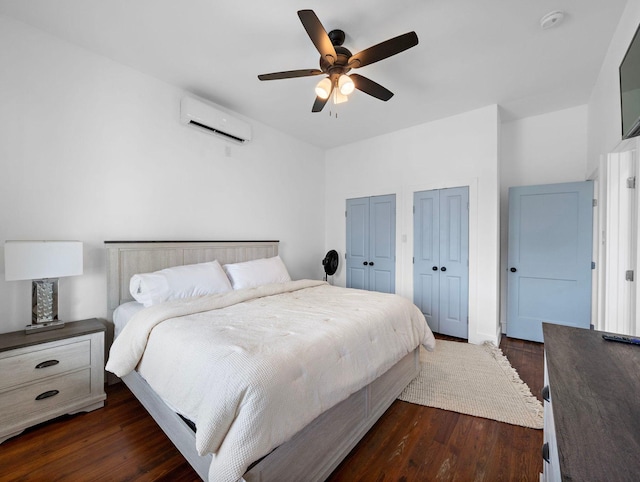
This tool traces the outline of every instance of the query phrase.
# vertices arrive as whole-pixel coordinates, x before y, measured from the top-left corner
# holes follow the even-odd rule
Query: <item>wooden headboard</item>
[[[105,241],[107,252],[107,297],[108,319],[112,320],[113,311],[122,303],[133,300],[129,292],[129,280],[134,274],[151,272],[170,267],[213,261],[217,259],[222,264],[240,262],[263,258],[272,257],[278,255],[278,241],[137,241],[133,242],[123,241]]]

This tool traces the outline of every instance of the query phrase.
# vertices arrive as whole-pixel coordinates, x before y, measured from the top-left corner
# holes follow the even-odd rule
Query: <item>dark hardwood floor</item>
[[[542,444],[542,431],[517,426],[442,410],[396,401],[332,475],[330,481],[519,481],[538,481],[542,466],[541,450]],[[540,391],[543,385],[543,344],[503,337],[500,347],[535,396],[541,401]],[[442,339],[455,340],[449,337],[437,336]]]
[[[542,468],[541,449],[543,431],[530,429],[427,407],[396,401],[332,475],[329,481],[537,481]],[[0,481],[96,481],[189,481],[198,480],[197,475],[124,385],[107,386],[107,402],[105,408],[89,413],[63,417],[30,429],[0,445]],[[501,349],[538,399],[543,383],[543,344],[502,337]]]

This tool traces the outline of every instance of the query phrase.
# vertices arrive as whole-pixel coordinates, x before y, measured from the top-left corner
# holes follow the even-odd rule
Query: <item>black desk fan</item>
[[[324,280],[327,281],[328,276],[332,276],[336,271],[338,267],[339,261],[339,257],[337,251],[333,250],[329,250],[326,255],[322,262],[324,268],[325,274]]]

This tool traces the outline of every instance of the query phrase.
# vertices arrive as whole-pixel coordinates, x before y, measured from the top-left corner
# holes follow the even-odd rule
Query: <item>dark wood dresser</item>
[[[545,419],[543,456],[545,456],[543,481],[640,481],[640,346],[603,340],[602,332],[544,323],[543,327],[545,358],[545,382],[544,397]]]

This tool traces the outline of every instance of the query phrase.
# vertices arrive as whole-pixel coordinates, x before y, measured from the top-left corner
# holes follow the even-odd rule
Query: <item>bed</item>
[[[379,369],[384,371],[373,380],[330,408],[318,414],[291,437],[266,454],[251,461],[246,471],[239,474],[245,481],[325,480],[330,474],[418,373],[419,369],[419,348],[416,344],[398,361]],[[138,273],[147,273],[174,266],[189,265],[217,260],[220,264],[235,263],[278,256],[278,241],[242,242],[107,242],[108,264],[108,308],[110,318],[117,307],[132,300],[129,288],[130,277]],[[202,441],[198,440],[190,422],[176,413],[176,409],[170,407],[165,393],[155,385],[162,398],[136,369],[121,377],[122,379],[184,456],[203,480],[214,480],[210,473],[217,461],[211,453],[203,455]],[[289,283],[285,290],[293,289],[293,295],[279,287],[265,287],[265,294],[259,294],[259,303],[284,296],[298,298],[299,293],[316,297],[330,289],[326,283],[299,281]],[[355,290],[345,290],[349,296],[360,296]],[[244,296],[245,290],[239,290],[231,296]],[[177,322],[172,317],[166,325]],[[139,369],[144,367],[144,363],[140,363]],[[247,303],[257,303],[251,299]]]

